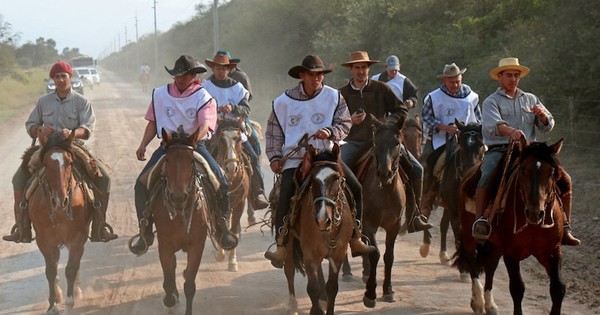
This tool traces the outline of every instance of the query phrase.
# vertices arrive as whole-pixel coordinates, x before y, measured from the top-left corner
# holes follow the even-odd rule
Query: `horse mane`
[[[481,123],[475,122],[471,122],[467,124],[461,132],[468,132],[472,131],[476,132],[480,134],[482,133],[482,127]]]
[[[57,147],[70,153],[73,154],[73,149],[72,142],[69,141],[60,134],[56,133],[53,133],[47,140],[46,144],[42,147],[41,152],[39,156],[41,162],[43,161],[41,161],[46,153],[51,149],[55,147]]]
[[[235,119],[226,119],[219,121],[219,123],[217,129],[220,130],[242,129],[241,123],[239,120]]]
[[[172,136],[171,140],[167,143],[167,147],[171,145],[183,145],[195,147],[195,143],[192,143],[192,140],[190,139],[190,135],[188,134],[184,131],[182,126],[179,126],[177,132],[175,132],[171,134]]]

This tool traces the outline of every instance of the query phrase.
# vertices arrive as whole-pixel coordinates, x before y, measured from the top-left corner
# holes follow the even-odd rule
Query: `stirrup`
[[[137,234],[130,238],[129,242],[128,243],[128,247],[131,253],[132,253],[139,257],[140,256],[144,255],[148,250],[149,249],[149,245],[145,238],[140,235],[142,234]],[[141,249],[136,249],[133,244],[134,240],[136,240],[137,238],[138,240],[135,245],[136,245],[140,242],[143,242],[143,248]]]
[[[491,226],[487,218],[483,216],[482,216],[476,220],[473,224],[472,229],[472,235],[475,239],[482,240],[487,240],[491,234],[492,227]],[[485,228],[485,230],[482,229]]]

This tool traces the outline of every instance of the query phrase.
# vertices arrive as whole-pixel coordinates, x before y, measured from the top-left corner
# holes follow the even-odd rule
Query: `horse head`
[[[396,124],[388,123],[374,124],[373,145],[373,152],[375,159],[378,178],[382,184],[390,184],[398,171],[401,154],[401,132]]]
[[[329,230],[332,224],[338,222],[341,218],[341,206],[343,201],[345,180],[344,182],[343,170],[340,164],[340,150],[339,145],[335,144],[332,151],[325,150],[317,153],[313,146],[309,146],[306,154],[310,157],[311,169],[309,177],[310,196],[312,196],[313,215],[321,231]]]
[[[460,165],[457,165],[463,172],[481,161],[485,152],[485,146],[483,142],[482,131],[482,127],[480,123],[473,122],[466,125],[455,119],[455,124],[460,131],[458,139],[459,153]]]
[[[72,150],[72,143],[76,134],[72,131],[68,138],[64,138],[62,134],[56,133],[48,137],[40,135],[40,143],[42,147],[40,157],[42,159],[41,164],[45,168],[44,174],[47,187],[49,191],[52,210],[65,209],[69,204],[70,198],[74,187],[73,180],[73,168],[74,156]]]
[[[559,163],[557,156],[562,147],[563,139],[550,146],[542,142],[527,143],[523,138],[519,144],[519,157],[518,172],[520,187],[520,193],[525,205],[525,213],[528,223],[538,225],[542,223],[548,209],[552,209],[547,206],[554,202],[556,197],[555,185],[559,174]]]
[[[162,137],[165,144],[165,149],[166,153],[165,158],[165,172],[166,180],[165,197],[172,207],[176,209],[184,209],[187,204],[188,198],[193,191],[195,184],[195,159],[194,152],[197,144],[195,143],[200,129],[191,135],[186,134],[181,126],[176,133],[170,133],[162,128]]]
[[[235,119],[225,119],[220,121],[217,130],[217,139],[218,143],[217,148],[217,162],[223,167],[228,178],[234,178],[234,175],[243,168],[241,158],[243,135],[243,117],[241,120]]]
[[[419,159],[421,154],[421,147],[423,136],[422,130],[421,123],[419,116],[415,116],[410,118],[406,120],[402,129],[402,140],[406,148],[415,158]]]

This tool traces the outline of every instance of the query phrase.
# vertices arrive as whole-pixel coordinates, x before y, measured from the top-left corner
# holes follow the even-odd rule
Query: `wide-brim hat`
[[[241,62],[242,61],[238,58],[232,58],[230,52],[226,50],[218,50],[216,54],[222,55],[226,55],[229,59],[231,63],[237,64]]]
[[[367,63],[370,65],[375,64],[379,62],[379,60],[371,60],[369,57],[368,53],[365,51],[354,51],[356,52],[352,52],[350,56],[350,60],[346,62],[341,64],[341,66],[347,67],[351,67],[353,63]]]
[[[208,70],[200,63],[196,60],[190,56],[186,55],[181,55],[176,61],[173,69],[169,69],[165,66],[165,70],[171,75],[176,77],[184,75],[188,73],[203,73]]]
[[[220,65],[225,66],[231,69],[232,68],[236,67],[237,63],[232,62],[232,59],[231,61],[228,55],[216,53],[212,60],[210,59],[206,59],[205,62],[210,68],[212,68],[216,65]]]
[[[329,65],[326,69],[323,62],[319,56],[315,55],[308,55],[302,60],[302,64],[293,67],[289,69],[288,73],[292,78],[300,79],[300,73],[305,71],[316,72],[325,74],[329,73],[333,71],[334,65]]]
[[[455,63],[451,63],[453,64],[446,64],[441,74],[438,74],[437,77],[438,78],[456,77],[456,76],[464,74],[466,72],[467,68],[460,69]]]
[[[499,61],[499,65],[495,68],[490,71],[490,77],[495,80],[499,79],[498,78],[498,74],[503,71],[508,70],[516,70],[520,71],[520,78],[525,77],[531,70],[527,67],[520,65],[518,58],[508,57],[509,58],[504,58]]]

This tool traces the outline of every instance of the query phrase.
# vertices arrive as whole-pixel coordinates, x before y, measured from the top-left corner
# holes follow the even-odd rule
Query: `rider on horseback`
[[[332,67],[325,68],[321,59],[317,56],[309,55],[304,58],[301,65],[292,67],[288,72],[291,77],[302,80],[297,86],[288,90],[273,101],[273,110],[268,120],[266,135],[267,144],[266,153],[270,161],[270,166],[273,172],[281,175],[281,182],[279,203],[276,209],[275,227],[277,248],[275,252],[267,251],[264,256],[270,260],[273,266],[281,268],[286,255],[285,242],[287,231],[287,219],[284,226],[284,221],[290,210],[291,199],[295,190],[293,176],[302,159],[302,152],[293,154],[297,149],[297,143],[306,132],[313,132],[316,139],[335,141],[340,141],[346,136],[350,128],[350,117],[345,100],[337,90],[323,84],[324,75],[332,71]],[[353,256],[366,255],[376,251],[375,247],[364,244],[361,239],[360,220],[362,216],[362,187],[350,169],[342,162],[346,181],[355,199],[356,207],[354,233],[350,242],[351,251]],[[285,154],[291,155],[289,159],[284,159]]]
[[[485,155],[480,168],[481,174],[475,194],[477,219],[474,223],[472,229],[473,236],[478,239],[487,239],[491,232],[491,226],[484,214],[492,196],[491,191],[497,166],[508,148],[510,141],[517,141],[524,137],[529,141],[536,141],[535,127],[542,132],[548,132],[553,129],[555,122],[552,115],[535,95],[523,91],[518,88],[519,80],[527,75],[531,71],[527,67],[520,65],[517,58],[504,58],[499,61],[499,66],[490,71],[490,75],[494,80],[498,80],[500,87],[483,101],[483,113],[482,130],[484,142],[489,148]],[[557,184],[565,218],[565,223],[562,244],[574,246],[579,245],[580,241],[572,235],[570,223],[572,200],[571,181],[570,177],[563,168],[559,167],[559,174]]]
[[[221,213],[216,228],[216,236],[223,249],[234,249],[237,245],[237,240],[226,225],[230,209],[228,191],[228,182],[217,163],[207,150],[204,142],[210,131],[214,130],[216,121],[216,102],[202,87],[196,77],[198,73],[206,72],[206,68],[198,64],[192,57],[183,55],[177,59],[173,69],[169,70],[165,67],[168,73],[173,76],[174,82],[155,89],[153,93],[153,97],[145,117],[148,121],[142,140],[136,154],[138,160],[144,161],[147,146],[155,136],[160,137],[160,130],[165,129],[171,132],[177,130],[178,126],[182,125],[186,133],[191,134],[199,129],[196,151],[204,157],[219,180],[220,186],[217,195],[217,205]],[[151,217],[144,215],[149,192],[140,179],[144,173],[155,165],[166,152],[164,147],[160,146],[153,154],[136,181],[135,186],[135,204],[140,226],[140,239],[129,248],[133,253],[139,255],[145,253],[147,247],[153,243],[154,237]],[[188,113],[194,113],[191,117]]]
[[[86,140],[91,136],[95,123],[95,116],[90,102],[83,96],[73,91],[71,85],[72,67],[64,61],[59,61],[52,66],[49,76],[56,82],[56,91],[41,97],[26,123],[26,129],[29,135],[34,139],[41,134],[49,136],[55,133],[61,133],[66,139],[71,133],[75,133],[75,139]],[[91,242],[106,242],[116,239],[117,235],[112,233],[112,229],[105,221],[109,198],[110,184],[110,178],[104,164],[87,150],[85,150],[98,167],[101,175],[93,179],[96,189],[96,198],[93,209],[94,213],[91,236]],[[21,165],[13,177],[15,226],[11,234],[2,238],[6,241],[30,243],[32,239],[31,222],[27,213],[27,203],[24,193],[30,178]]]
[[[250,112],[249,99],[249,92],[245,89],[241,83],[234,80],[227,75],[235,67],[236,63],[231,63],[227,55],[220,54],[216,54],[212,60],[206,59],[205,62],[211,69],[213,74],[208,81],[202,83],[203,86],[217,102],[217,110],[219,114],[226,118],[230,118],[237,119],[241,117],[247,118]],[[242,142],[244,149],[251,158],[252,166],[253,170],[251,180],[251,199],[252,207],[257,210],[267,208],[269,204],[264,195],[264,186],[263,175],[259,163],[260,143],[256,140],[253,146],[248,138],[251,134],[243,133],[246,139]],[[251,133],[255,133],[250,123]]]
[[[442,74],[436,75],[442,82],[441,86],[427,95],[424,100],[422,115],[424,129],[429,131],[428,139],[425,145],[423,154],[424,166],[424,193],[422,205],[423,214],[429,218],[432,208],[433,201],[438,194],[440,177],[433,171],[438,169],[436,165],[448,159],[453,153],[453,149],[446,147],[447,138],[458,134],[459,130],[454,124],[455,120],[467,124],[473,122],[481,122],[481,112],[478,105],[479,97],[468,85],[462,83],[463,74],[467,69],[461,69],[453,63],[445,65]]]
[[[347,102],[351,115],[352,127],[342,147],[342,158],[346,164],[352,167],[365,149],[372,141],[372,124],[363,123],[369,114],[378,119],[383,119],[389,113],[387,120],[395,124],[401,129],[408,114],[408,109],[403,103],[385,83],[375,80],[369,79],[370,66],[379,62],[375,60],[370,60],[367,52],[363,51],[351,52],[351,60],[340,65],[348,68],[353,76],[349,83],[339,90]],[[420,213],[422,189],[423,185],[423,168],[416,158],[402,145],[403,156],[409,158],[409,162],[405,159],[401,159],[403,167],[407,171],[409,178],[408,186],[412,186],[406,191],[413,194],[414,198],[411,198],[411,207],[415,211],[411,215],[411,222],[408,232],[414,232],[428,229],[433,227]]]

